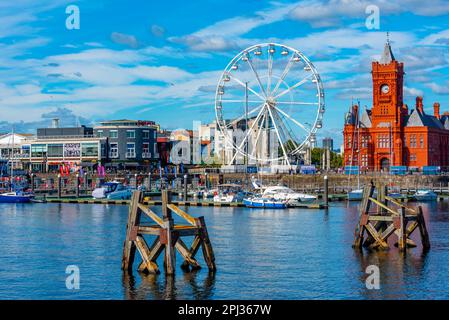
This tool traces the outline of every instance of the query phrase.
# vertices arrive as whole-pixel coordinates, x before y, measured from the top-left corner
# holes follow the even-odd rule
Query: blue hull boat
[[[252,208],[259,208],[278,209],[282,209],[287,208],[287,204],[285,202],[277,201],[271,199],[257,198],[247,198],[243,200],[243,204],[247,207]]]
[[[14,192],[9,192],[11,193],[6,193],[0,194],[0,203],[29,203],[33,197],[32,195],[24,195],[18,194]]]

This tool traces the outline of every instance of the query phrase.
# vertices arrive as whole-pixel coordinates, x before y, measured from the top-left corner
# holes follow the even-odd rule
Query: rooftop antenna
[[[391,45],[390,44],[390,37],[389,36],[390,34],[387,30],[387,44]]]

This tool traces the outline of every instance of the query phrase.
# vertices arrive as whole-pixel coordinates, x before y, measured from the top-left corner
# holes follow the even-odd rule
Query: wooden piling
[[[371,182],[370,186],[365,187],[362,203],[360,209],[359,221],[355,229],[355,237],[353,245],[354,248],[361,248],[362,245],[370,249],[389,249],[388,238],[394,234],[397,238],[397,245],[400,251],[404,251],[409,247],[414,247],[417,245],[409,238],[416,228],[420,229],[421,243],[424,249],[430,249],[430,243],[429,238],[421,207],[416,209],[405,206],[396,199],[392,198],[387,195],[387,190],[384,185],[377,184],[377,199],[372,198],[374,187]],[[371,204],[377,206],[375,211],[370,211]],[[364,236],[365,230],[367,235]]]
[[[171,202],[171,193],[167,190],[162,190],[162,217],[160,217],[148,207],[143,204],[143,197],[141,191],[134,191],[130,205],[126,236],[123,253],[122,264],[122,270],[130,272],[132,269],[136,248],[142,257],[142,262],[137,269],[141,272],[159,273],[159,269],[157,265],[156,260],[164,250],[164,270],[167,275],[175,275],[176,253],[177,250],[184,260],[181,266],[183,270],[188,271],[191,269],[199,269],[201,264],[194,258],[201,246],[204,259],[210,271],[215,271],[216,269],[214,254],[205,223],[204,217],[194,218],[173,204]],[[149,225],[140,225],[140,217],[143,212],[155,224]],[[174,223],[172,212],[187,222],[187,225],[179,225]],[[193,236],[194,238],[190,248],[185,244],[181,237]],[[156,237],[151,246],[147,245],[144,235]]]

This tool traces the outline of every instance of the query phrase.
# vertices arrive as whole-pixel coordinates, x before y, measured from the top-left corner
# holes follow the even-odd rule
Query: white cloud
[[[121,33],[117,32],[113,32],[111,35],[111,40],[116,43],[119,44],[128,46],[132,48],[137,48],[139,45],[137,38],[135,36]]]
[[[366,8],[371,5],[375,5],[379,7],[381,16],[410,12],[416,15],[425,16],[439,16],[449,13],[449,3],[444,0],[430,0],[426,1],[416,0],[398,0],[394,1],[384,0],[332,0],[328,1],[318,0],[309,0],[299,2],[297,6],[290,12],[290,18],[310,23],[313,27],[326,27],[340,24],[346,18],[358,18],[363,21],[369,16],[365,13]]]

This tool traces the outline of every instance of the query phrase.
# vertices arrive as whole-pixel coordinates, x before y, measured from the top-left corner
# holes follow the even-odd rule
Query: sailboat
[[[10,191],[5,193],[0,193],[0,203],[26,203],[30,202],[34,198],[34,194],[28,192],[24,192],[23,189],[19,188],[13,184],[14,178],[14,166],[11,160],[11,157],[14,153],[14,130],[12,130],[12,146],[11,151],[9,155],[10,169]]]

